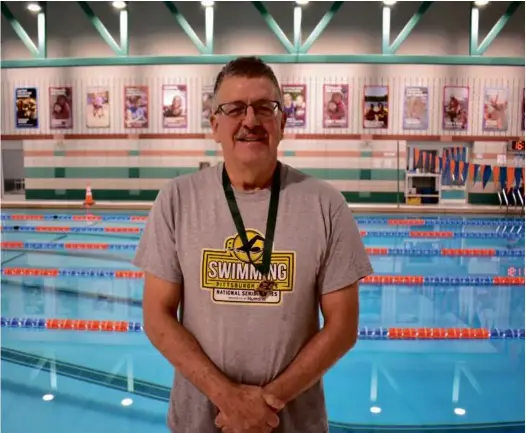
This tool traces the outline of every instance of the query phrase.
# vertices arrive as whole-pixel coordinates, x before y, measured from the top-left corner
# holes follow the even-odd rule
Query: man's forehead
[[[279,93],[272,81],[266,77],[253,77],[231,76],[224,79],[219,89],[217,96],[219,101],[224,102],[232,100],[249,100],[251,101],[263,99],[270,99],[272,100],[279,99]]]

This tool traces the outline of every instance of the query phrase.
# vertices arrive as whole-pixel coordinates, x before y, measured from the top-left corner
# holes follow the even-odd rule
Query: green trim
[[[445,56],[371,54],[367,55],[342,55],[304,54],[281,54],[279,55],[263,55],[259,56],[264,62],[272,64],[399,64],[424,65],[468,65],[491,66],[525,66],[525,57],[496,57],[455,55]],[[139,56],[117,57],[81,58],[25,59],[19,60],[1,60],[1,69],[16,68],[72,67],[89,66],[129,66],[152,65],[183,65],[224,64],[238,57],[238,55],[199,55],[195,56]]]
[[[1,14],[5,17],[12,27],[15,32],[26,47],[31,53],[33,57],[39,58],[41,54],[39,50],[23,27],[14,16],[11,11],[7,6],[5,1],[1,1]]]
[[[83,1],[79,1],[77,2],[92,24],[102,38],[109,46],[113,50],[115,54],[121,56],[125,55],[123,52],[122,47],[118,44],[102,22],[96,15],[87,2]]]
[[[371,169],[362,169],[361,171],[360,169],[359,179],[362,180],[371,180]]]
[[[442,199],[448,200],[449,199],[453,199],[457,200],[466,198],[466,194],[465,190],[461,189],[463,190],[442,190]]]
[[[54,156],[61,157],[66,156],[66,151],[60,150],[54,150],[53,153]],[[33,176],[36,177],[38,176]]]
[[[183,30],[194,44],[198,50],[202,54],[208,54],[207,48],[200,39],[195,32],[189,23],[175,5],[170,1],[163,1],[163,2],[173,15]]]
[[[261,1],[252,1],[253,6],[257,9],[263,18],[270,29],[289,53],[291,54],[295,53],[295,48],[293,44],[289,40],[281,28],[277,23],[272,16],[268,11]]]
[[[139,178],[140,176],[140,169],[137,167],[130,167],[128,170],[128,177],[131,178]]]
[[[164,179],[168,180],[173,178],[179,176],[192,173],[198,171],[198,167],[140,167],[139,170],[140,174],[139,178],[158,179]]]
[[[140,151],[138,150],[129,150],[128,152],[128,156],[140,156]]]
[[[58,167],[54,169],[54,178],[65,178],[66,176],[66,169],[62,167]]]
[[[310,50],[312,46],[321,35],[328,25],[333,18],[336,13],[344,3],[343,1],[334,1],[330,8],[321,19],[308,37],[303,45],[300,49],[300,53],[306,54]]]
[[[101,201],[113,200],[120,201],[154,201],[158,193],[158,190],[98,190],[94,189],[92,191],[96,200]],[[341,191],[342,194],[349,203],[403,203],[404,198],[403,193],[389,192],[367,192]],[[50,189],[44,190],[38,190],[26,189],[26,200],[69,200],[82,201],[85,197],[85,189],[73,189],[61,190],[65,194],[59,194],[57,190]]]
[[[361,151],[360,153],[360,157],[373,157],[373,152],[371,151]]]
[[[393,42],[388,48],[388,51],[384,54],[395,54],[403,43],[411,33],[415,27],[420,21],[426,12],[431,6],[433,3],[433,1],[423,1],[417,11],[410,19],[405,26],[400,32]]]
[[[483,55],[487,50],[489,46],[495,39],[502,30],[519,7],[523,2],[519,1],[512,1],[504,13],[490,31],[478,47],[476,54]]]
[[[139,175],[137,177],[145,179],[170,179],[175,177],[192,173],[198,170],[198,167],[80,167],[31,167],[26,169],[26,178],[39,179],[61,177],[75,179],[118,179],[135,178],[136,171],[129,170],[138,170]],[[395,181],[401,181],[405,179],[405,170],[389,169],[348,168],[304,168],[298,167],[299,170],[308,175],[327,180],[356,180]],[[65,175],[56,177],[57,170]],[[130,173],[134,173],[133,177]]]
[[[219,151],[213,150],[206,150],[205,152],[205,156],[212,157],[213,157],[217,156],[218,152]]]
[[[120,29],[120,43],[121,55],[125,56],[129,56],[129,40],[128,27],[129,29],[128,11],[125,9],[120,11],[119,17]]]
[[[284,156],[287,157],[294,157],[296,154],[296,152],[291,150],[288,150],[284,151]]]
[[[25,167],[24,170],[26,179],[27,178],[55,178],[55,170],[57,170],[53,167]]]

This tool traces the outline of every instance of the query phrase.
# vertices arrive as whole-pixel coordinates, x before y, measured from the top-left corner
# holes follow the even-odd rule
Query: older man
[[[323,374],[356,343],[359,313],[358,281],[373,272],[354,219],[342,195],[329,184],[306,175],[277,160],[278,147],[283,135],[286,121],[279,84],[271,68],[256,57],[244,57],[231,61],[218,74],[214,90],[214,108],[211,123],[214,139],[223,147],[224,163],[172,180],[160,191],[152,209],[134,261],[146,273],[143,304],[145,331],[151,342],[176,369],[168,418],[170,429],[175,433],[269,433],[326,433],[328,425],[321,379]],[[325,318],[323,328],[319,323],[319,309]]]

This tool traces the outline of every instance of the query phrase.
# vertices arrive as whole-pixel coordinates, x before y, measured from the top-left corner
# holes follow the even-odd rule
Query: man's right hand
[[[276,412],[283,408],[283,404],[278,400],[266,395],[261,387],[245,385],[233,385],[232,389],[224,395],[223,400],[218,407],[220,411],[215,423],[217,427],[228,433],[269,433],[279,425],[279,418]],[[266,402],[272,400],[272,407]]]

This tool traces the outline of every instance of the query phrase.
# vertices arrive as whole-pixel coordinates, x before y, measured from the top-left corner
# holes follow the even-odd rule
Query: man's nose
[[[255,114],[254,110],[252,106],[248,106],[246,112],[246,114],[243,120],[243,125],[249,128],[256,126],[260,124],[258,117]]]

